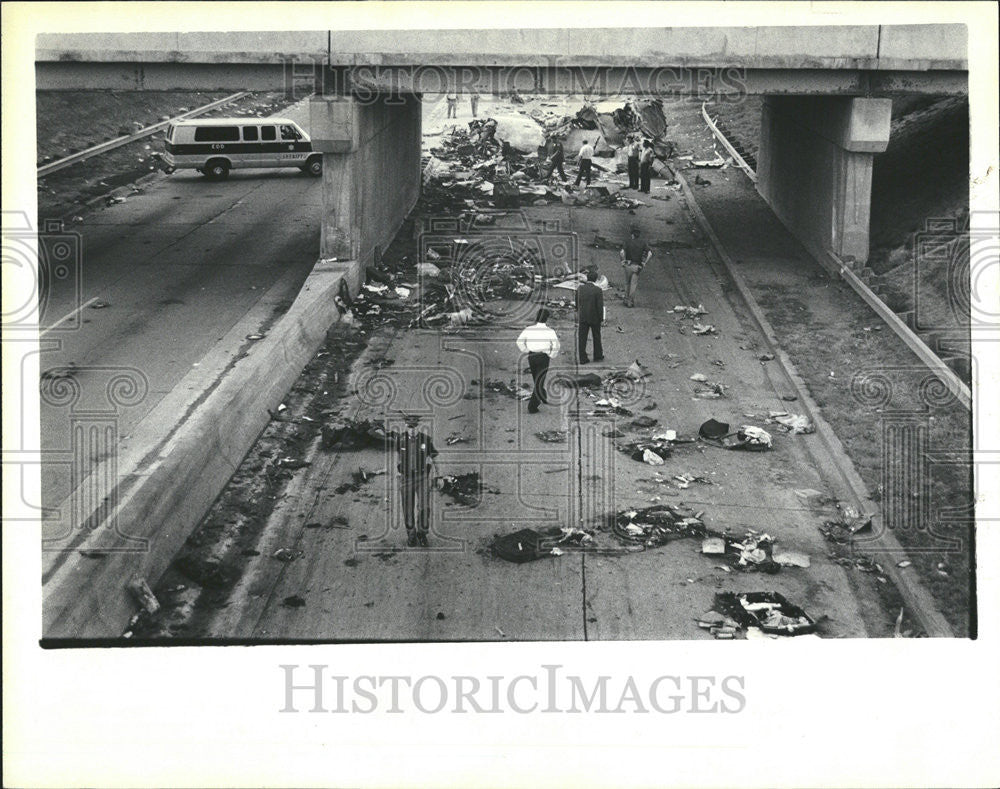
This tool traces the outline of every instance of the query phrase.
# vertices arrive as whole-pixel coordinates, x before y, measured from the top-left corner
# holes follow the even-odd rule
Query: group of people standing
[[[548,402],[545,386],[545,378],[552,358],[558,355],[561,347],[557,334],[546,324],[550,314],[548,309],[540,308],[535,323],[525,328],[516,341],[517,348],[526,355],[534,386],[528,405],[528,413],[537,413],[540,405]],[[604,361],[601,328],[606,318],[603,289],[598,285],[599,274],[595,266],[586,270],[585,279],[576,290],[577,336],[578,364],[588,364],[590,360],[587,351],[589,338],[593,337],[593,361]],[[630,238],[622,244],[619,254],[621,265],[625,273],[623,304],[627,307],[634,307],[640,273],[652,257],[652,251],[647,243],[640,238],[641,233],[637,225],[630,229]]]
[[[644,140],[638,135],[628,137],[626,149],[629,184],[627,188],[646,193],[650,193],[654,153],[653,143],[649,139]],[[578,186],[583,182],[590,186],[593,175],[593,158],[596,150],[590,139],[584,139],[578,154],[578,172],[574,186]],[[558,173],[562,181],[568,180],[564,170],[565,152],[562,140],[558,137],[552,137],[548,143],[549,155],[547,179]]]
[[[627,149],[627,168],[629,179],[629,189],[634,189],[646,193],[650,193],[650,187],[654,154],[652,142],[648,139],[642,140],[637,134],[629,139]]]
[[[451,91],[446,95],[447,109],[447,119],[457,118],[459,96],[455,91]],[[474,88],[470,94],[470,99],[471,113],[473,118],[477,117],[480,93]]]

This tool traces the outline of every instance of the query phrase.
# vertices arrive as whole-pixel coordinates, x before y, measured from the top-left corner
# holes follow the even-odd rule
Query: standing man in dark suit
[[[638,190],[640,186],[640,161],[641,147],[639,138],[637,136],[630,139],[627,149],[627,169],[629,180],[629,189]]]
[[[389,436],[390,442],[394,444],[398,454],[398,470],[400,477],[400,488],[403,510],[403,518],[409,546],[427,546],[430,523],[431,496],[436,469],[435,458],[438,453],[427,433],[419,430],[420,419],[418,415],[407,414],[404,420],[408,429],[402,433],[393,432]]]
[[[576,304],[578,323],[578,348],[579,364],[585,364],[589,362],[587,355],[587,344],[588,332],[593,334],[594,361],[600,361],[604,360],[601,336],[601,325],[604,319],[604,307],[603,290],[595,284],[599,274],[595,268],[587,271],[587,281],[581,284],[576,293]]]
[[[565,155],[563,143],[557,135],[552,140],[551,168],[549,172],[549,179],[558,170],[561,180],[566,181],[567,177],[564,171],[564,159]]]
[[[640,156],[639,179],[639,192],[650,193],[651,183],[652,166],[654,157],[654,150],[652,142],[648,139],[643,141],[643,148]]]

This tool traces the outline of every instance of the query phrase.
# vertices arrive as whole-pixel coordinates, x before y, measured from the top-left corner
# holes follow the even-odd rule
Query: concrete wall
[[[258,63],[254,64],[237,64],[94,62],[36,62],[35,67],[36,90],[229,90],[274,91],[285,90],[288,83],[289,69],[281,64]],[[298,69],[299,75],[308,75],[309,90],[305,93],[311,92],[313,77],[311,70],[303,66]],[[305,79],[297,78],[298,83],[306,83]]]
[[[872,161],[875,153],[885,150],[888,141],[891,107],[891,100],[841,97],[769,97],[765,99],[762,111],[761,137],[758,158],[758,190],[778,217],[818,260],[825,263],[827,251],[863,262],[868,259]]]
[[[43,639],[119,638],[138,607],[126,587],[135,574],[154,586],[222,490],[269,420],[267,406],[279,403],[340,317],[334,301],[342,277],[357,280],[357,263],[347,261],[337,264],[317,263],[292,306],[271,330],[186,417],[179,429],[130,468],[118,467],[117,475],[136,481],[119,499],[117,510],[94,523],[85,540],[71,550],[43,554]],[[131,544],[143,539],[147,546],[142,550],[130,550],[121,535],[129,535]],[[107,554],[100,558],[86,557],[83,551]]]
[[[311,134],[318,149],[325,151],[323,182],[324,213],[321,237],[321,256],[325,258],[355,259],[366,265],[372,262],[375,248],[386,249],[418,198],[421,184],[421,104],[418,97],[410,95],[379,100],[366,105],[349,99],[314,97],[310,121]]]
[[[534,65],[739,66],[763,68],[898,69],[967,68],[967,30],[962,24],[924,25],[840,25],[729,27],[659,27],[512,29],[329,31],[329,43],[334,64],[479,65]],[[84,60],[88,59],[190,62],[277,62],[288,57],[327,53],[328,31],[228,32],[189,33],[41,34],[36,42],[38,60]],[[892,67],[878,64],[883,52],[894,60]]]

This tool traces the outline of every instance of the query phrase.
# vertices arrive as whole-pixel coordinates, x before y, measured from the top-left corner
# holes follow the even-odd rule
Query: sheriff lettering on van
[[[287,167],[297,167],[310,175],[319,177],[322,173],[322,154],[313,151],[309,136],[292,120],[281,118],[215,118],[198,120],[176,121],[169,126],[165,139],[165,152],[163,158],[166,172],[170,173],[177,169],[195,169],[210,179],[217,180],[226,179],[231,169]]]

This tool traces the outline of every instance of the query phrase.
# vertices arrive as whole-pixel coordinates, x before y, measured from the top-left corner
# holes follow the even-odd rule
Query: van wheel
[[[209,162],[204,170],[204,174],[211,180],[222,180],[227,178],[229,174],[229,165],[225,161],[219,160],[214,160]]]
[[[323,168],[322,157],[317,156],[309,159],[304,166],[300,168],[304,172],[314,177],[318,177],[322,175]]]

